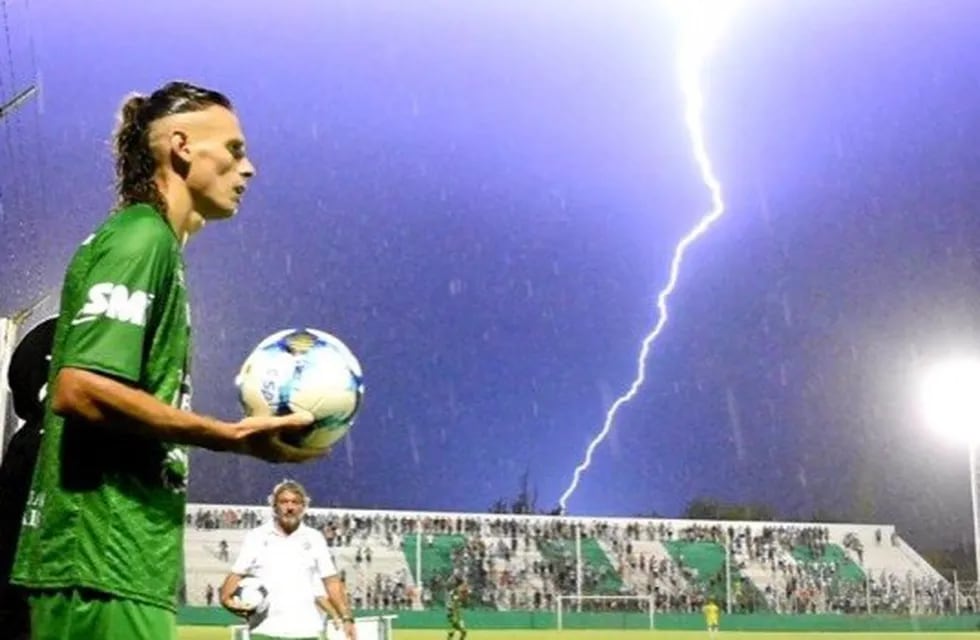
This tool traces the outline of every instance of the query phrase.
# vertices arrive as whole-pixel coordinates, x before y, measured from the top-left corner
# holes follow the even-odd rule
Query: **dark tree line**
[[[544,509],[538,507],[537,500],[538,493],[536,484],[532,489],[530,482],[530,472],[526,470],[520,477],[518,493],[512,498],[501,497],[496,500],[489,509],[489,513],[500,514],[545,515],[560,516],[560,508]]]

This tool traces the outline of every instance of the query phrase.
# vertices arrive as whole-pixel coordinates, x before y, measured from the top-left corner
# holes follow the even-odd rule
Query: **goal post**
[[[653,595],[558,595],[556,602],[556,622],[558,630],[573,629],[655,629],[655,601]]]

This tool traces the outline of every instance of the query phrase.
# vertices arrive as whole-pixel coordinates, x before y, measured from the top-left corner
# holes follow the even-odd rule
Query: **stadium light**
[[[926,371],[922,381],[921,394],[922,406],[926,420],[935,431],[946,437],[967,445],[969,457],[976,577],[975,589],[980,588],[980,521],[978,515],[977,445],[980,440],[980,359],[973,357],[964,357],[937,363]]]
[[[922,400],[926,419],[937,432],[959,441],[975,445],[980,433],[980,359],[968,358],[960,358],[936,364],[926,371],[922,386]]]

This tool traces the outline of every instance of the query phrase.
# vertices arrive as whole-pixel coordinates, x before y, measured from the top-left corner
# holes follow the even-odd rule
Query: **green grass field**
[[[639,640],[647,638],[651,640],[708,640],[707,632],[691,631],[629,631],[600,629],[592,631],[575,630],[565,631],[535,631],[503,630],[469,631],[466,640]],[[719,640],[908,640],[916,637],[945,640],[980,640],[980,632],[960,633],[811,633],[789,632],[723,632],[718,636]],[[197,627],[187,626],[180,628],[179,640],[229,640],[231,632],[225,627]],[[447,632],[440,630],[395,630],[394,640],[444,640]]]

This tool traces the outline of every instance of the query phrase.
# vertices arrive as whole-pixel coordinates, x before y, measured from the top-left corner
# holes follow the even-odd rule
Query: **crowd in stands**
[[[203,509],[192,512],[188,512],[185,518],[185,525],[199,530],[234,529],[252,529],[262,524],[263,518],[258,509],[246,509],[229,507],[218,510]]]
[[[412,518],[397,518],[389,516],[357,516],[351,514],[313,511],[307,513],[304,519],[306,524],[321,531],[329,548],[353,548],[353,565],[340,563],[341,577],[351,585],[350,594],[355,608],[392,610],[411,608],[421,594],[417,593],[414,583],[405,568],[390,573],[376,570],[373,565],[373,557],[380,544],[385,548],[401,551],[403,536],[414,533],[417,521]]]
[[[784,613],[898,613],[939,614],[975,610],[975,599],[964,594],[957,600],[950,582],[917,574],[865,574],[860,568],[864,552],[862,540],[853,533],[834,543],[826,526],[679,526],[663,521],[595,521],[579,523],[559,518],[479,517],[451,516],[429,517],[353,514],[340,511],[310,510],[305,523],[321,531],[335,555],[343,551],[342,574],[351,586],[351,596],[357,608],[384,609],[443,606],[448,592],[463,579],[470,585],[469,606],[507,610],[555,610],[558,595],[593,594],[610,598],[581,604],[588,608],[646,610],[651,597],[658,611],[697,612],[712,598],[724,609],[728,603],[727,580],[732,580],[731,609],[736,612],[773,611]],[[202,529],[248,529],[262,524],[266,510],[231,508],[216,510],[199,510],[188,515],[187,526]],[[413,557],[392,573],[372,569],[373,556],[382,549],[405,551],[408,537],[425,552],[445,553],[444,564],[421,569],[422,585],[416,585]],[[727,545],[730,563],[711,575],[704,575],[680,553],[666,551],[669,543],[716,543],[721,554]],[[578,566],[577,536],[600,545],[608,562],[589,559]],[[887,543],[878,531],[873,544],[896,544],[895,536]],[[436,545],[440,537],[451,542],[443,547]],[[613,596],[641,596],[621,600]]]

